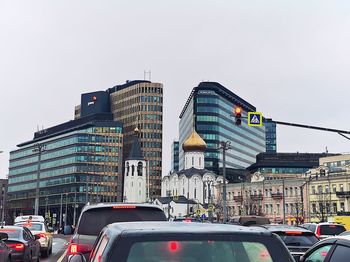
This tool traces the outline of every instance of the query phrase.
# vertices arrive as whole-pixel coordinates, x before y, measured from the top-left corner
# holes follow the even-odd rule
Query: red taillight
[[[127,205],[123,206],[125,205],[122,205],[118,206],[113,206],[113,209],[135,209],[136,207],[137,206],[131,205]]]
[[[190,219],[184,219],[184,222],[192,222],[192,220]]]
[[[321,228],[322,227],[318,226],[316,232],[316,236],[319,237],[321,236]]]
[[[179,242],[175,241],[170,241],[168,244],[168,248],[170,252],[175,252],[179,250]]]
[[[268,251],[266,250],[262,250],[260,253],[260,258],[263,260],[270,260],[270,255]]]
[[[44,233],[38,233],[40,234],[35,234],[41,238],[46,238],[46,234]]]
[[[91,252],[92,250],[92,246],[89,244],[80,244],[72,243],[70,244],[69,244],[67,252],[68,255],[73,255],[78,253],[82,253],[82,254]]]
[[[298,231],[286,231],[285,233],[288,235],[302,235],[302,232]]]
[[[7,244],[8,247],[17,251],[23,251],[25,247],[24,244],[20,243],[14,243],[10,244]]]

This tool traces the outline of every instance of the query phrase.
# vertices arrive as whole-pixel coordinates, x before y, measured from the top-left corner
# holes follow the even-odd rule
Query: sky
[[[350,98],[350,1],[294,0],[244,0],[238,1],[210,0],[130,0],[126,1],[112,0],[95,1],[91,0],[62,0],[58,1],[36,0],[0,0],[0,88],[1,92],[0,113],[0,150],[4,151],[0,156],[0,178],[8,175],[9,153],[18,144],[32,139],[38,128],[46,128],[74,119],[74,106],[79,104],[81,93],[106,89],[129,80],[144,78],[144,71],[151,71],[151,81],[163,83],[164,87],[163,175],[170,170],[171,142],[178,137],[179,115],[192,89],[202,81],[214,81],[220,83],[253,105],[265,116],[275,120],[350,130],[349,112]],[[350,141],[337,134],[290,127],[277,126],[277,144],[279,152],[323,152],[327,149],[331,153],[350,152]]]

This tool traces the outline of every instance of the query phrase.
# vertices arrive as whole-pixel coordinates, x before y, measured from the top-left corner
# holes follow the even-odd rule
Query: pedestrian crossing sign
[[[257,127],[262,126],[263,122],[262,115],[262,113],[258,112],[248,112],[248,126],[253,126]]]

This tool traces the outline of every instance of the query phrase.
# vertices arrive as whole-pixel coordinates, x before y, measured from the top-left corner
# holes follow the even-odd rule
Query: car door
[[[344,261],[349,261],[350,255],[350,241],[342,239],[341,239],[337,241],[333,251],[330,258],[329,262]]]
[[[7,249],[8,249],[5,243],[3,242],[5,241],[0,240],[0,261],[7,261],[8,253]]]
[[[40,253],[39,245],[40,245],[39,243],[32,234],[29,229],[28,229],[24,227],[24,231],[23,229],[24,234],[24,238],[27,242],[29,250],[30,251],[32,255],[32,258],[35,262],[38,257]]]
[[[330,255],[332,253],[333,243],[329,243],[327,244],[318,246],[310,252],[307,253],[302,261],[305,262],[323,262],[328,261],[327,259]]]

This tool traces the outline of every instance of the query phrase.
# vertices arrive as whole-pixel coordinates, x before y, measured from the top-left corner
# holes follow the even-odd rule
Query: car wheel
[[[50,249],[48,247],[47,249],[42,251],[41,253],[40,251],[41,257],[47,258],[48,257],[50,253]]]

